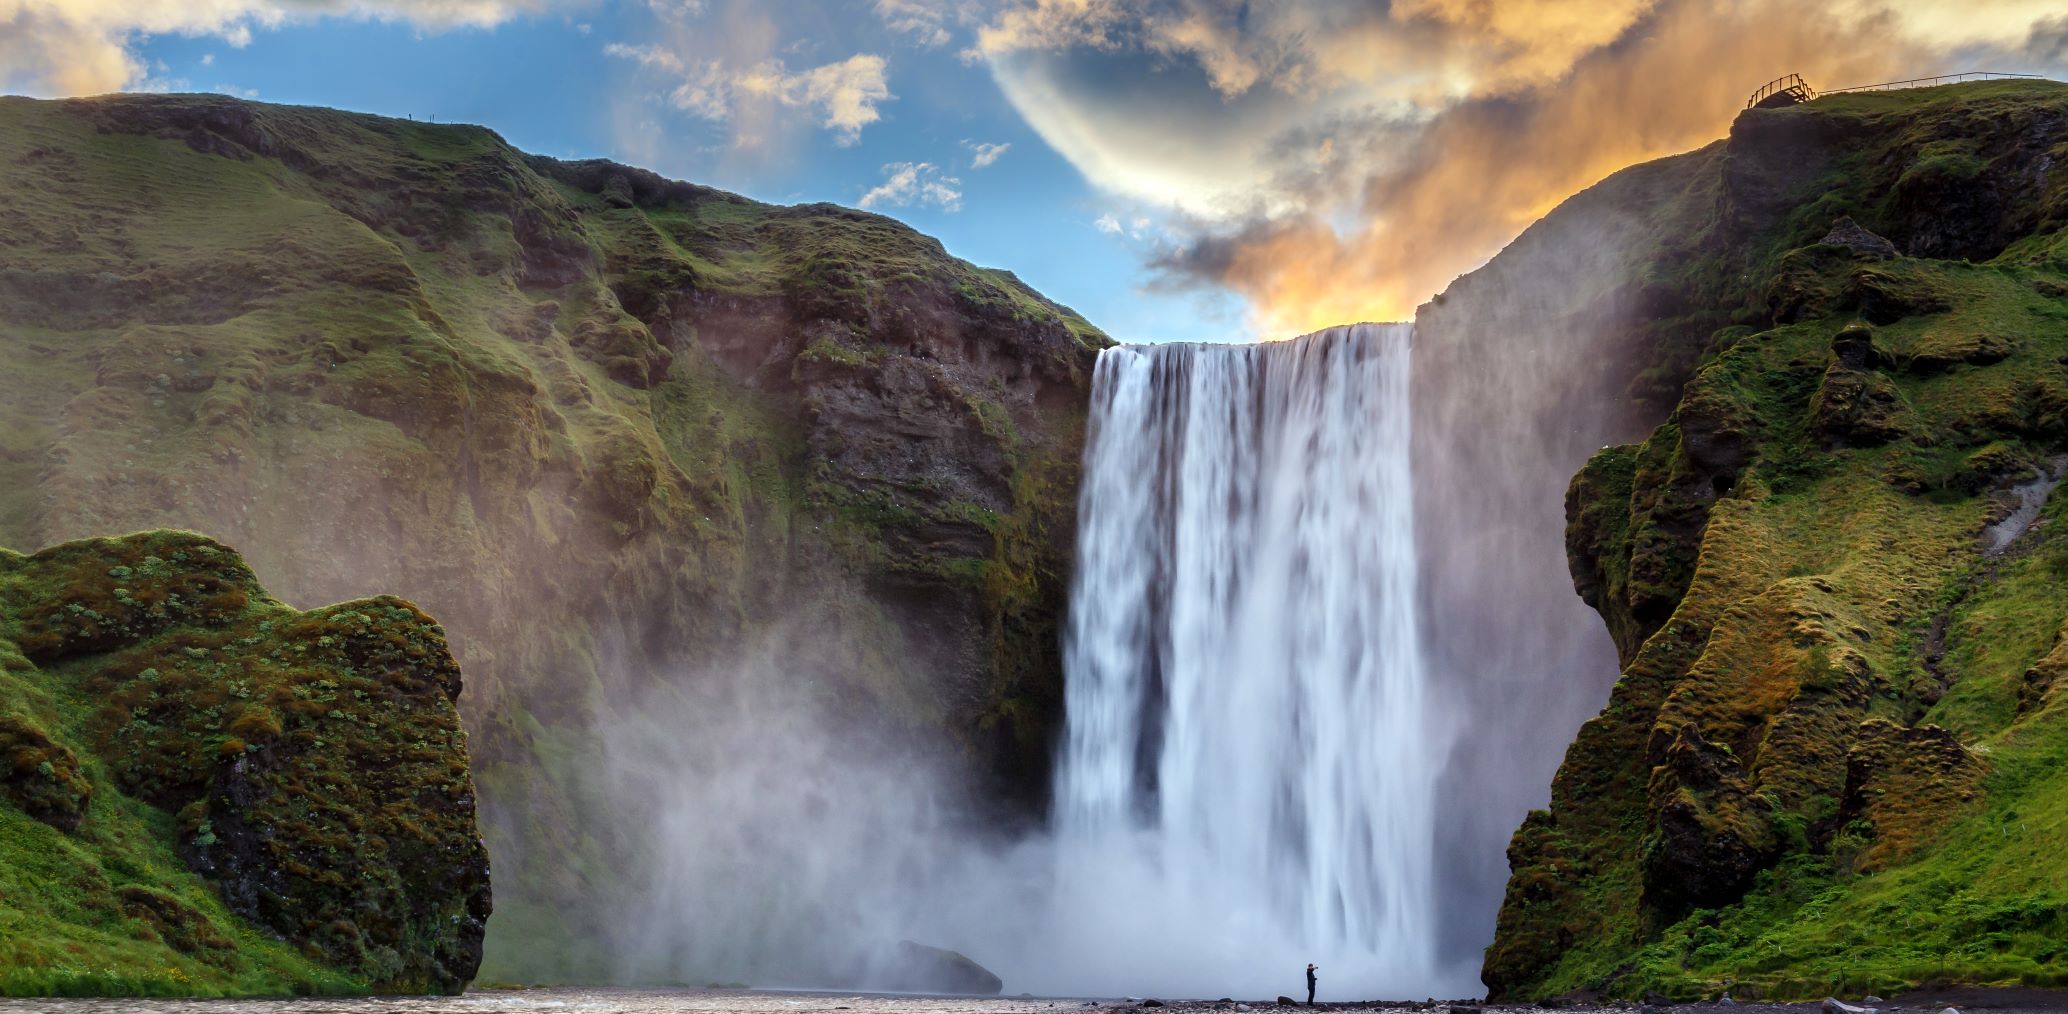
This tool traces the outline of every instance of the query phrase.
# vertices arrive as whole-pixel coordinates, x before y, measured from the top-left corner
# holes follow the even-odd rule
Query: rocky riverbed
[[[1014,997],[950,997],[845,993],[712,990],[534,989],[526,990],[478,990],[459,997],[264,1000],[0,999],[0,1014],[376,1014],[800,1014],[1266,1014],[1279,1008],[1274,1001],[1181,1001]],[[1899,1012],[1987,1011],[1993,1014],[2028,1014],[2068,1010],[2068,990],[1966,989],[1899,996],[1868,1005],[1888,1014]],[[1648,1005],[1607,1003],[1574,1005],[1559,1009],[1636,1014],[1755,1014],[1820,1011],[1820,1003],[1768,1004],[1757,1003]],[[1537,1014],[1544,1007],[1453,1002],[1373,1002],[1317,1005],[1319,1010],[1412,1012],[1418,1014]],[[1858,1006],[1867,998],[1846,998]]]

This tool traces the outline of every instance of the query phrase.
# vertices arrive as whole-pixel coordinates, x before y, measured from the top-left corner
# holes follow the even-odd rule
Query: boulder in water
[[[1290,997],[1281,995],[1276,998],[1277,1005],[1281,1006],[1297,1006],[1296,1002]]]
[[[909,940],[898,943],[889,969],[882,979],[881,987],[891,991],[972,995],[998,995],[1002,989],[1002,979],[971,959],[955,951],[923,945]]]

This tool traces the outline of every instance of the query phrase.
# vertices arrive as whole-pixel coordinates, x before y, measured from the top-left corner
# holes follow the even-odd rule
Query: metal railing
[[[1746,103],[1746,108],[1753,108],[1777,94],[1790,94],[1796,102],[1807,102],[1823,96],[1927,87],[1973,80],[2014,79],[2029,80],[2052,80],[2046,76],[2038,74],[1985,71],[1970,71],[1834,89],[1819,92],[1808,84],[1799,74],[1791,74],[1775,79],[1753,93]]]
[[[1787,93],[1793,95],[1798,103],[1813,100],[1818,94],[1799,74],[1792,73],[1769,82],[1754,93],[1746,104],[1746,108],[1751,109],[1776,94]]]
[[[2048,80],[2043,74],[1970,71],[1950,74],[1826,90],[1823,94],[1827,95],[1926,87],[1972,80],[2013,79]]]

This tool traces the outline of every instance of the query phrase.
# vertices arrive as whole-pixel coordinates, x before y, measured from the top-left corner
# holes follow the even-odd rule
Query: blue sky
[[[1396,320],[1493,254],[1558,202],[1622,166],[1697,147],[1725,133],[1752,88],[1793,71],[1826,88],[1974,68],[2068,76],[2068,15],[2052,0],[1472,0],[121,0],[0,0],[0,91],[52,96],[127,90],[227,91],[252,98],[486,124],[524,150],[565,157],[605,156],[772,202],[831,201],[897,215],[977,264],[1007,268],[1124,341],[1276,339],[1351,320]]]

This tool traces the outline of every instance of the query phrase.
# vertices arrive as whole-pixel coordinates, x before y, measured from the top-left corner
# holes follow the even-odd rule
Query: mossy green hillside
[[[475,975],[489,906],[487,857],[476,827],[474,793],[456,707],[461,680],[438,625],[405,601],[379,597],[301,613],[268,596],[236,553],[201,535],[160,531],[62,544],[28,557],[0,550],[0,860],[0,994],[270,995],[367,992],[458,992]]]
[[[521,982],[602,975],[608,959],[579,945],[612,923],[642,825],[579,798],[605,730],[664,681],[727,670],[775,642],[773,667],[890,735],[973,772],[986,795],[1030,811],[1044,793],[1061,689],[1054,647],[1074,526],[1075,474],[1097,330],[1001,271],[972,266],[894,220],[827,205],[776,207],[608,162],[566,162],[519,153],[488,130],[197,96],[126,96],[63,102],[0,99],[0,396],[0,544],[28,548],[106,532],[176,525],[237,544],[285,601],[310,604],[392,591],[439,615],[469,676],[468,720],[504,906],[490,937],[492,975]]]
[[[2068,827],[2060,766],[2068,735],[2054,676],[2068,600],[2059,580],[2068,546],[2059,500],[2023,514],[2068,452],[2068,171],[2068,87],[1995,83],[1832,99],[1743,115],[1723,149],[1687,156],[1719,167],[1717,217],[1666,266],[1712,314],[1709,334],[1679,339],[1689,358],[1673,415],[1641,444],[1604,449],[1572,483],[1567,541],[1578,589],[1606,618],[1624,664],[1608,705],[1569,748],[1546,810],[1530,815],[1508,850],[1513,874],[1484,976],[1497,997],[1586,993],[1802,997],[1939,982],[2068,983]],[[1845,217],[1893,242],[1903,257],[1840,240]]]

